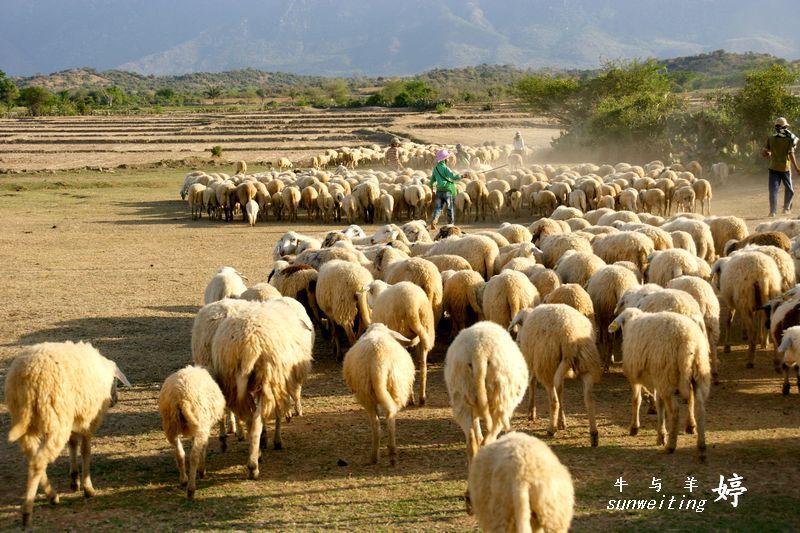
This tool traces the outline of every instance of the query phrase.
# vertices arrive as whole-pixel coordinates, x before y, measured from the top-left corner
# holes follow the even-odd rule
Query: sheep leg
[[[173,444],[175,453],[175,457],[177,466],[179,473],[179,479],[181,486],[185,486],[188,481],[186,470],[185,456],[185,452],[182,443],[181,438],[178,436]]]
[[[662,400],[666,422],[668,426],[668,438],[665,449],[667,453],[673,453],[676,447],[679,420],[678,416],[679,412],[679,407],[674,394],[664,394]]]
[[[470,427],[468,434],[468,445],[467,449],[468,457],[468,466],[470,465],[474,457],[477,453],[481,444],[483,437],[480,425],[480,419],[476,417],[471,420]]]
[[[298,385],[292,393],[292,397],[294,405],[294,416],[302,416],[303,414],[302,404],[301,397],[302,386]],[[287,422],[291,420],[291,416],[287,416]]]
[[[536,389],[536,385],[537,381],[534,373],[532,371],[530,374],[529,387],[529,397],[528,416],[529,420],[533,421],[536,420],[536,408],[535,401]]]
[[[54,505],[59,503],[60,499],[57,493],[50,482],[45,468],[42,473],[40,483],[50,503]]]
[[[782,394],[785,396],[790,394],[789,369],[788,365],[784,364],[782,366],[782,371],[784,376],[784,380],[782,388]]]
[[[72,433],[69,440],[70,466],[70,486],[71,490],[76,491],[80,489],[80,480],[77,459],[77,451],[80,437],[77,433]]]
[[[386,415],[386,424],[388,436],[388,449],[390,464],[393,468],[397,463],[396,431],[396,411],[389,411]]]
[[[239,417],[232,412],[231,418],[235,433],[238,441],[244,441],[246,437],[244,425]]]
[[[40,481],[45,471],[46,466],[41,459],[35,457],[30,460],[28,467],[28,475],[25,498],[22,508],[22,516],[23,528],[31,525],[33,506]]]
[[[687,424],[685,430],[686,434],[694,434],[697,424],[695,417],[695,409],[696,397],[693,386],[689,391],[689,396],[687,400],[688,408]]]
[[[218,425],[219,429],[219,437],[221,452],[224,453],[227,449],[227,435],[226,418],[225,416],[219,421]]]
[[[730,341],[732,323],[733,315],[733,311],[731,307],[726,306],[726,310],[722,313],[721,320],[721,325],[724,326],[725,332],[725,339],[724,344],[723,353],[731,353],[731,339]]]
[[[419,407],[424,406],[426,399],[427,375],[427,361],[428,351],[423,348],[421,344],[417,346],[418,353],[418,357],[420,372],[419,399]]]
[[[754,362],[756,345],[758,342],[759,331],[754,317],[750,316],[746,321],[748,322],[746,330],[748,334],[748,356],[746,366],[749,369],[754,368]]]
[[[665,443],[666,438],[665,415],[665,410],[664,401],[661,394],[656,393],[657,421],[657,445],[662,447]]]
[[[206,470],[206,459],[208,444],[208,435],[206,435],[203,444],[200,454],[198,464],[197,476],[201,479],[205,478]]]
[[[255,411],[251,417],[248,434],[249,443],[249,453],[247,466],[248,470],[248,478],[254,480],[259,478],[260,474],[259,467],[260,441],[263,430],[263,422],[261,414],[261,399],[257,399]]]
[[[697,446],[700,462],[705,462],[706,458],[705,424],[705,398],[697,395],[694,407],[697,424]]]
[[[550,401],[549,405],[550,411],[550,421],[547,433],[550,436],[554,436],[557,429],[557,420],[559,416],[559,397],[557,387],[550,383],[547,387]]]
[[[640,421],[641,391],[641,384],[632,384],[631,409],[631,422],[629,430],[630,435],[633,436],[637,435],[640,425]]]
[[[366,407],[372,438],[371,449],[369,464],[377,464],[379,456],[380,432],[380,423],[376,407],[377,406],[371,405]]]
[[[273,450],[282,450],[281,425],[281,421],[282,417],[280,413],[276,409],[275,420],[275,427],[273,439]]]
[[[197,468],[200,463],[202,454],[203,454],[204,442],[208,437],[203,438],[203,435],[196,435],[192,440],[192,448],[189,452],[189,481],[186,487],[186,498],[190,500],[194,500],[194,493],[197,481]]]
[[[581,377],[583,387],[584,401],[589,421],[590,437],[591,446],[594,447],[598,446],[599,437],[596,424],[595,411],[595,405],[592,393],[593,385],[593,379],[590,373],[584,373]]]
[[[84,491],[84,496],[88,498],[94,496],[96,492],[94,488],[90,477],[91,455],[91,435],[87,434],[83,434],[81,443],[82,465],[82,480]]]
[[[558,429],[566,429],[566,422],[564,408],[564,385],[565,375],[568,370],[566,363],[562,361],[557,369],[554,377],[556,388],[558,395]]]

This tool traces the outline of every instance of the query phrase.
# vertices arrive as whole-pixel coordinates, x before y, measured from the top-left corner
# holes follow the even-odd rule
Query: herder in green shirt
[[[448,224],[454,224],[454,198],[457,194],[457,190],[454,182],[463,178],[462,176],[454,173],[447,167],[445,161],[450,155],[447,150],[443,149],[437,152],[436,157],[436,164],[433,169],[430,182],[432,188],[435,192],[435,206],[432,219],[431,229],[435,230],[438,219],[444,206],[447,207]]]
[[[762,156],[770,158],[769,173],[769,199],[770,209],[769,216],[773,218],[776,214],[777,201],[780,184],[784,183],[784,199],[783,214],[790,213],[794,193],[792,184],[790,164],[800,174],[794,152],[798,142],[798,137],[788,130],[788,121],[780,116],[775,123],[775,134],[768,137],[762,152]]]

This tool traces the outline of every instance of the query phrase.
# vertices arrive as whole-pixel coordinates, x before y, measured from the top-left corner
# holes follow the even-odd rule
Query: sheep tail
[[[189,428],[191,433],[194,434],[201,425],[195,416],[188,401],[184,400],[178,403],[175,413],[179,420],[184,425]]]
[[[397,413],[398,407],[388,390],[388,385],[389,377],[387,372],[378,371],[375,377],[375,381],[373,385],[373,391],[379,405],[383,407],[387,414],[392,414]]]
[[[356,295],[357,309],[357,313],[359,320],[359,326],[357,336],[361,335],[371,323],[371,320],[369,308],[367,300],[366,291]]]
[[[473,369],[473,378],[475,382],[476,398],[476,404],[475,409],[482,420],[483,420],[486,427],[486,435],[493,433],[494,425],[490,412],[486,384],[488,369],[488,361],[482,361],[477,367]]]
[[[32,410],[31,410],[30,406],[26,406],[21,411],[21,417],[11,429],[8,436],[8,442],[12,443],[18,440],[26,433],[31,421]]]
[[[512,489],[512,503],[513,507],[517,533],[531,533],[531,522],[530,489],[528,483],[523,483],[516,486]]]

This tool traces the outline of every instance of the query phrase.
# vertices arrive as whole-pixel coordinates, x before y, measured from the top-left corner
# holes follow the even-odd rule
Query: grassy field
[[[466,515],[461,497],[465,488],[466,461],[464,436],[452,419],[441,372],[447,344],[440,341],[432,354],[428,407],[403,410],[397,419],[399,465],[391,469],[385,456],[377,466],[366,465],[369,430],[365,415],[347,392],[328,343],[317,344],[313,372],[304,389],[306,415],[284,426],[284,450],[264,453],[260,481],[246,480],[245,443],[236,443],[223,455],[214,439],[209,446],[208,476],[198,484],[197,501],[187,503],[157,412],[158,389],[165,376],[190,362],[190,329],[207,281],[220,265],[234,265],[254,283],[265,280],[271,266],[271,247],[287,227],[273,222],[255,226],[191,220],[186,206],[177,196],[184,170],[109,173],[60,173],[45,177],[12,176],[0,179],[0,207],[5,223],[0,238],[0,262],[4,277],[0,310],[0,386],[18,346],[37,342],[86,339],[119,364],[135,386],[120,390],[120,403],[109,412],[95,440],[92,473],[98,496],[90,500],[68,492],[68,460],[65,454],[48,470],[55,487],[62,493],[62,504],[50,507],[41,495],[33,515],[36,530],[114,529],[171,530],[265,529],[270,530],[475,530],[475,519]],[[529,423],[519,411],[513,427],[544,439],[571,470],[576,490],[575,531],[669,530],[796,531],[800,512],[797,477],[800,460],[800,399],[794,386],[789,397],[780,396],[781,378],[772,371],[771,353],[758,352],[755,369],[747,370],[741,345],[722,357],[721,384],[713,388],[708,406],[708,464],[697,462],[693,436],[681,435],[675,455],[660,454],[655,445],[655,415],[643,415],[639,437],[627,436],[629,387],[617,366],[595,388],[601,446],[590,449],[586,419],[578,382],[569,382],[566,394],[567,430],[552,439],[545,436],[547,408],[540,393],[539,413],[546,417]],[[3,407],[0,424],[0,528],[16,528],[27,469],[18,448],[6,443],[9,418]],[[766,176],[753,176],[715,193],[713,212],[744,216],[751,227],[766,213]],[[684,498],[707,499],[702,512],[679,510],[607,510],[611,498],[660,499],[675,496],[674,507]],[[744,492],[736,509],[710,491],[735,473],[743,476]],[[299,230],[320,234],[329,227],[305,222],[302,215]],[[685,489],[686,477],[695,477],[699,485],[691,494]],[[661,493],[649,488],[653,477],[661,479]],[[621,477],[628,483],[621,495],[614,482]]]

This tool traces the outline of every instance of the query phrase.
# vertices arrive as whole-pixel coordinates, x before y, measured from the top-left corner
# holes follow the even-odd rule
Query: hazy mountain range
[[[0,68],[10,75],[24,76],[86,66],[102,70],[116,68],[146,74],[179,74],[202,71],[211,72],[251,67],[262,70],[321,75],[407,75],[439,67],[447,68],[482,64],[511,64],[521,67],[592,68],[609,59],[684,56],[717,49],[764,52],[788,59],[800,59],[800,10],[796,0],[764,0],[756,3],[739,0],[565,0],[553,1],[531,0],[224,0],[3,0],[0,21]]]

